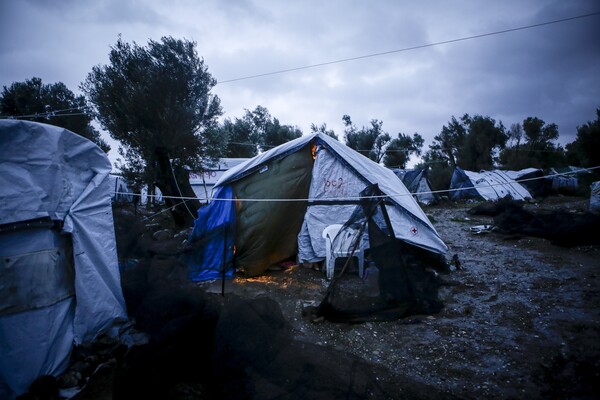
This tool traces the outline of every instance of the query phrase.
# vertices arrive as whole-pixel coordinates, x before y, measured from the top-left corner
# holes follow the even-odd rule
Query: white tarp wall
[[[0,227],[4,228],[1,233],[0,255],[4,263],[0,278],[2,291],[16,285],[20,291],[37,290],[38,297],[22,296],[0,313],[0,397],[10,398],[24,392],[34,379],[43,374],[59,375],[63,371],[73,345],[92,341],[104,333],[114,337],[119,334],[120,326],[128,320],[120,282],[111,203],[112,186],[109,177],[112,165],[102,150],[90,141],[65,129],[49,125],[24,121],[0,120]],[[58,271],[64,260],[52,259],[52,253],[61,248],[58,244],[66,239],[69,243],[73,255],[70,259],[74,275],[66,271]],[[7,227],[41,218],[52,221],[63,230],[24,229],[12,232]],[[21,256],[31,259],[32,255],[47,254],[38,265],[29,266],[30,279],[25,279],[19,266]],[[41,291],[38,286],[50,276],[55,284]]]
[[[342,204],[344,199],[353,198],[357,199],[360,193],[367,185],[365,181],[361,179],[332,155],[330,151],[318,145],[317,155],[313,169],[309,194],[309,203],[300,234],[298,238],[298,262],[315,262],[323,260],[326,254],[325,243],[322,237],[323,231],[328,225],[347,222],[358,204]],[[317,204],[310,204],[316,200]],[[326,202],[330,204],[318,204]]]
[[[505,171],[498,170],[492,171],[482,171],[478,173],[470,171],[464,171],[470,180],[474,187],[484,200],[489,200],[494,201],[509,196],[514,200],[520,200],[531,199],[532,197],[525,187],[510,177]]]
[[[387,195],[393,204],[385,204],[396,237],[409,243],[428,250],[443,254],[448,250],[437,232],[411,194],[392,171],[372,161],[355,151],[326,135],[317,135],[319,140],[309,195],[309,204],[301,232],[298,237],[299,261],[313,262],[325,259],[325,249],[322,234],[324,228],[330,224],[346,222],[358,204],[343,205],[343,201],[349,199],[358,199],[359,193],[371,184],[377,184],[382,192]],[[332,205],[311,205],[311,201],[328,200]],[[308,141],[311,137],[302,139]]]

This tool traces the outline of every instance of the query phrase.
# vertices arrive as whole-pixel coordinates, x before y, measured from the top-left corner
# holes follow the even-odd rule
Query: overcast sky
[[[371,1],[313,0],[297,1],[251,0],[148,0],[0,0],[0,87],[38,77],[46,84],[61,82],[78,95],[80,84],[95,65],[108,64],[108,53],[120,34],[124,41],[142,45],[165,36],[194,41],[211,74],[220,82],[213,90],[222,100],[224,117],[233,119],[261,104],[283,124],[295,125],[308,135],[311,124],[325,124],[341,137],[343,133],[342,115],[349,114],[357,127],[369,126],[372,118],[383,122],[383,129],[395,137],[398,132],[410,135],[417,132],[425,138],[425,149],[453,116],[485,115],[509,126],[531,116],[558,125],[561,145],[574,141],[577,126],[596,119],[595,110],[600,107],[600,14],[521,30],[514,29],[600,12],[599,0],[408,1],[388,0]],[[239,80],[245,77],[327,63],[321,66]],[[454,41],[480,35],[484,37]],[[361,58],[380,53],[388,54]]]

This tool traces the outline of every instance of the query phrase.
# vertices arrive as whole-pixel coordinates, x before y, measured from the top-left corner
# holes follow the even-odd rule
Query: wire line
[[[146,195],[149,197],[158,197],[183,200],[184,202],[189,200],[212,201],[267,202],[306,202],[316,200],[349,201],[359,201],[362,197],[339,197],[326,199],[304,198],[245,198],[236,198],[232,199],[216,198],[182,197],[176,196],[154,195]],[[392,198],[408,196],[414,196],[426,194],[437,194],[448,193],[471,189],[473,188],[458,188],[456,189],[448,189],[433,191],[398,193],[388,194],[376,196],[368,196],[375,198]],[[526,181],[531,181],[550,178],[557,176],[564,176],[587,172],[600,168],[600,165],[595,167],[583,168],[580,170],[554,174],[531,178],[516,180],[513,181],[519,184]],[[484,187],[504,186],[513,182],[501,182],[494,184],[488,184]],[[122,192],[112,192],[118,194],[134,196],[143,196],[141,194]]]
[[[448,44],[480,38],[508,33],[550,25],[588,17],[600,15],[600,11],[592,13],[550,21],[529,25],[480,34],[448,40],[431,43],[371,54],[341,59],[303,66],[263,73],[225,80],[218,81],[217,84],[229,83],[238,81],[251,79],[279,74],[318,67],[376,57],[392,54]]]

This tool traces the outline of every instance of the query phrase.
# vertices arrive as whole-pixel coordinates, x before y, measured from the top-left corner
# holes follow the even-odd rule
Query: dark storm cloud
[[[0,86],[38,76],[46,83],[62,82],[75,91],[94,65],[107,63],[110,48],[121,34],[124,41],[142,45],[166,35],[196,41],[198,53],[219,83],[213,90],[221,98],[226,118],[242,117],[244,109],[265,106],[281,123],[299,126],[307,134],[311,123],[326,124],[341,136],[343,132],[342,115],[349,114],[357,126],[368,126],[372,119],[383,121],[383,127],[389,134],[418,132],[425,137],[427,147],[451,117],[469,113],[489,116],[509,126],[531,115],[559,125],[561,143],[572,141],[577,126],[595,118],[595,109],[600,107],[600,27],[600,16],[586,18],[486,37],[403,51],[394,51],[560,19],[600,11],[597,1],[588,0],[574,1],[509,0],[504,2],[466,0],[457,2],[435,1],[413,3],[392,1],[362,2],[308,0],[299,2],[188,0],[155,1],[111,0],[84,2],[72,0],[56,1],[0,1]],[[280,71],[295,70],[231,82],[222,81]],[[385,52],[393,53],[342,62],[337,61]]]

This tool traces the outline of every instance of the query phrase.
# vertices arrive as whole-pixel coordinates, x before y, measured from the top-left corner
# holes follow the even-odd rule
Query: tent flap
[[[192,281],[203,281],[217,279],[225,277],[229,279],[233,277],[233,262],[235,238],[235,204],[233,200],[233,191],[230,185],[219,189],[215,194],[212,202],[198,210],[198,217],[195,221],[193,230],[188,240],[196,250],[186,256],[186,261],[189,268],[189,276]]]

